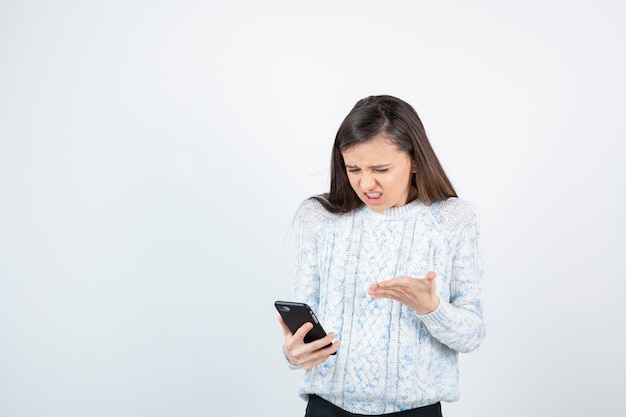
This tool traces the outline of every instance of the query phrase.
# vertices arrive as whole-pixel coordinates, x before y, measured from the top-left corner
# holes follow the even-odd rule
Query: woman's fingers
[[[279,317],[279,321],[282,327],[285,338],[284,351],[287,358],[292,364],[297,365],[305,369],[310,369],[326,361],[330,355],[336,352],[339,347],[339,341],[332,342],[335,336],[334,332],[329,333],[323,338],[307,343],[304,342],[304,338],[309,331],[313,328],[313,324],[309,322],[302,325],[293,335],[280,316]]]
[[[329,346],[321,349],[314,350],[302,355],[299,359],[300,366],[304,369],[310,369],[314,367],[319,365],[327,360],[334,353],[336,353],[339,348],[341,342],[336,341]],[[318,341],[305,344],[308,345],[313,345],[311,344],[324,340],[320,338]]]
[[[373,298],[389,298],[400,302],[414,309],[420,314],[426,314],[434,310],[439,304],[439,298],[436,293],[435,279],[437,275],[434,271],[428,271],[424,278],[418,278],[404,277],[394,278],[371,285],[369,289],[369,295]]]

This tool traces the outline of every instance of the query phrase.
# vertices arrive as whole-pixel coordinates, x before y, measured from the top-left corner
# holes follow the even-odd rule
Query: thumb
[[[437,275],[436,272],[432,271],[428,271],[425,276],[425,279],[429,280],[433,280],[435,279]]]

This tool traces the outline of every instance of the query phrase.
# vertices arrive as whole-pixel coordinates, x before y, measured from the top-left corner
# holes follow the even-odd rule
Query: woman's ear
[[[411,171],[413,174],[417,173],[417,165],[415,161],[416,160],[413,160],[411,166]]]

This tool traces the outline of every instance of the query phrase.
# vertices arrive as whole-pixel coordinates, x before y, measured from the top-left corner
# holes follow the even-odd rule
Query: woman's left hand
[[[369,290],[369,295],[373,298],[387,298],[396,300],[414,309],[420,315],[424,315],[433,311],[439,306],[440,300],[436,293],[435,285],[434,281],[437,275],[434,271],[429,271],[424,278],[398,277],[370,285]]]

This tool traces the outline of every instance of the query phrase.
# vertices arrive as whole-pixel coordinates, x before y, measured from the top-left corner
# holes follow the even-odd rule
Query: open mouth
[[[364,193],[365,198],[365,202],[370,205],[376,205],[380,203],[382,199],[382,193],[380,192],[372,192],[368,193]]]

